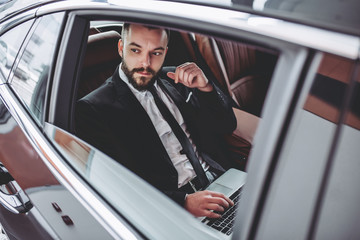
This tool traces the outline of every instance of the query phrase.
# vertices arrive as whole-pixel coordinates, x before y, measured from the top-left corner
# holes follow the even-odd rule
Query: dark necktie
[[[175,135],[179,141],[183,149],[182,151],[186,154],[196,173],[199,179],[200,183],[203,188],[207,186],[209,182],[203,169],[195,153],[192,145],[189,139],[176,120],[170,111],[158,95],[154,85],[148,90],[153,96],[156,104],[160,112],[164,118],[168,123]]]

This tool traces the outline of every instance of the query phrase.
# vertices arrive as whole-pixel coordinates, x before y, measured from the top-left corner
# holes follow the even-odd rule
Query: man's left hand
[[[175,81],[175,83],[181,83],[186,86],[190,88],[197,88],[201,91],[206,92],[210,92],[213,90],[213,86],[211,85],[203,72],[196,64],[191,62],[187,62],[177,67],[175,73],[171,72],[167,72],[167,76]]]

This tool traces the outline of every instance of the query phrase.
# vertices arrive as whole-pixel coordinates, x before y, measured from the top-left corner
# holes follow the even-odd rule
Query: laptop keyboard
[[[223,213],[217,212],[216,213],[222,214],[222,217],[217,219],[206,218],[201,222],[207,222],[207,225],[227,235],[230,235],[233,231],[233,227],[235,219],[237,208],[238,203],[241,195],[241,187],[240,189],[236,191],[233,195],[230,196],[230,199],[234,202],[233,206],[229,208],[224,212]]]

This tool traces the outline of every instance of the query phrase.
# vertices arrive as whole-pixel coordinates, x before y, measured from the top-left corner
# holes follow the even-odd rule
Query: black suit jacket
[[[178,203],[183,204],[186,192],[178,192],[178,174],[169,157],[148,115],[125,82],[119,78],[118,68],[112,77],[106,81],[103,85],[77,102],[76,109],[76,130],[78,136],[110,156],[165,193]],[[221,173],[228,167],[227,156],[224,150],[221,136],[226,133],[231,133],[236,127],[236,120],[231,107],[231,101],[214,85],[214,92],[205,93],[198,90],[188,88],[181,84],[175,84],[173,80],[166,78],[166,72],[175,70],[175,68],[163,68],[158,79],[158,83],[167,94],[174,100],[182,115],[193,140],[205,161],[217,172]],[[192,90],[191,101],[185,102]]]

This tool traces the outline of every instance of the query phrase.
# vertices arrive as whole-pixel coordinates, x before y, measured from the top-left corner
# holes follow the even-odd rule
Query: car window
[[[231,166],[245,171],[248,158],[252,148],[253,140],[261,115],[267,92],[279,54],[276,50],[239,40],[238,42],[202,34],[172,29],[170,35],[168,50],[163,66],[178,66],[187,62],[195,62],[203,71],[208,78],[227,96],[233,107],[236,117],[238,128],[232,133],[227,133],[225,137],[222,135],[215,139],[225,145],[227,157],[223,162],[228,161]],[[140,165],[129,159],[146,158],[142,153],[148,151],[152,141],[159,141],[160,139],[151,140],[138,130],[154,127],[150,121],[144,123],[131,120],[137,113],[139,105],[132,101],[128,108],[129,113],[113,118],[107,118],[109,113],[106,109],[111,107],[104,105],[104,120],[93,117],[84,117],[88,110],[91,115],[93,111],[81,105],[89,100],[86,98],[109,84],[109,79],[115,74],[122,59],[119,55],[118,48],[118,43],[121,38],[121,32],[122,22],[110,21],[91,21],[89,25],[87,44],[78,81],[75,108],[75,132],[77,136],[89,144],[95,147],[146,180],[151,183],[159,181],[156,173],[142,176],[141,170],[135,169]],[[72,157],[69,162],[83,174],[88,165],[88,161]],[[123,131],[118,133],[119,138],[112,133],[124,127]],[[94,185],[106,180],[99,177]],[[127,87],[121,86],[118,90],[126,92]],[[96,180],[86,175],[84,177],[91,182]],[[147,162],[146,168],[157,169]],[[118,128],[113,128],[113,121],[117,121]],[[137,146],[141,146],[142,150],[132,151]],[[91,154],[84,159],[93,158]],[[200,132],[206,132],[205,129],[201,129]],[[215,136],[209,134],[209,139]],[[126,129],[135,129],[130,132]],[[110,141],[112,144],[103,144]],[[114,198],[109,195],[104,197]],[[105,127],[111,125],[111,129]],[[205,134],[200,138],[206,138]],[[108,94],[113,94],[111,90]],[[121,140],[125,136],[126,140]]]
[[[360,180],[359,175],[360,168],[359,159],[360,152],[359,148],[360,136],[360,75],[358,74],[357,79],[352,84],[352,92],[348,95],[351,99],[346,108],[344,115],[344,124],[341,126],[337,140],[336,150],[331,160],[329,169],[326,180],[326,186],[321,201],[321,206],[318,217],[318,226],[315,232],[314,239],[327,239],[331,238],[335,239],[346,238],[350,239],[354,236],[360,236],[360,231],[355,222],[359,221],[359,217],[358,203],[360,200],[360,192],[357,184]]]
[[[146,204],[156,205],[159,201],[164,205],[171,205],[171,213],[179,211],[188,216],[193,217],[183,207],[172,200],[167,191],[158,187],[158,183],[168,184],[164,180],[164,172],[176,173],[175,167],[167,166],[166,152],[159,158],[153,156],[166,151],[164,146],[160,151],[151,147],[153,142],[157,144],[161,141],[156,135],[149,137],[147,132],[156,133],[154,126],[142,107],[131,99],[129,106],[123,109],[128,113],[122,114],[121,101],[112,100],[120,109],[113,109],[105,104],[101,109],[105,109],[104,122],[112,122],[103,124],[101,119],[86,116],[87,108],[79,108],[79,103],[83,103],[84,98],[90,96],[103,87],[114,83],[109,83],[109,78],[115,74],[122,59],[119,54],[118,48],[123,22],[119,21],[90,21],[89,28],[85,30],[87,37],[84,48],[83,59],[79,66],[75,93],[75,98],[73,102],[75,113],[74,120],[76,137],[70,134],[70,130],[58,125],[51,122],[45,124],[45,132],[64,157],[69,165],[115,209],[131,222],[136,222],[139,227],[154,234],[152,229],[142,223],[151,215],[154,208],[143,210],[144,204],[136,204],[147,198]],[[169,49],[165,59],[164,66],[177,66],[186,62],[196,62],[215,85],[224,92],[236,111],[237,122],[241,123],[235,133],[227,132],[226,141],[221,134],[207,135],[205,129],[200,130],[205,134],[199,137],[204,141],[208,137],[221,144],[217,146],[208,147],[209,152],[215,149],[212,154],[222,154],[219,148],[228,148],[223,152],[230,153],[225,161],[231,162],[233,167],[244,170],[252,147],[253,138],[260,118],[267,91],[279,53],[272,49],[265,49],[255,44],[227,40],[208,35],[172,29],[170,35]],[[171,222],[177,219],[183,222],[183,220],[165,213],[167,216],[160,215],[152,216],[151,224],[164,221]],[[121,111],[116,118],[105,118],[115,110]],[[145,122],[133,118],[137,116],[139,111]],[[171,179],[173,185],[177,186],[178,177]],[[126,87],[122,86],[117,89],[122,92],[128,91]],[[61,91],[70,91],[65,87],[57,93],[62,96]],[[64,113],[64,107],[57,103],[56,108],[62,107]],[[212,50],[216,44],[217,54]],[[153,191],[162,193],[154,196]],[[113,96],[113,91],[109,91],[108,95]],[[110,142],[109,146],[101,142]],[[225,68],[218,68],[221,63]],[[141,197],[134,198],[141,192]],[[219,128],[226,127],[219,124]],[[142,165],[138,162],[144,160]],[[165,164],[167,169],[163,172]],[[85,116],[79,121],[79,117]],[[97,135],[94,139],[93,134]]]
[[[34,20],[30,20],[10,30],[3,34],[0,38],[0,70],[1,78],[6,81],[19,50],[23,42],[25,37],[29,30]]]
[[[313,216],[314,207],[317,197],[323,175],[327,168],[326,166],[334,145],[334,140],[341,117],[342,109],[354,66],[351,60],[339,56],[323,53],[319,66],[315,71],[313,75],[309,76],[309,81],[305,84],[303,94],[300,98],[299,105],[295,112],[285,139],[282,152],[279,156],[273,179],[274,185],[270,190],[270,197],[271,201],[267,202],[267,211],[262,218],[262,223],[269,222],[269,217],[274,214],[278,217],[276,222],[272,222],[262,229],[261,233],[258,238],[266,237],[261,234],[276,234],[272,229],[278,229],[279,226],[287,226],[283,234],[290,237],[294,231],[301,229],[307,229],[309,222],[308,216]],[[293,207],[294,203],[301,203],[298,208]],[[289,222],[296,221],[297,225],[292,226]],[[294,219],[290,219],[293,215]]]
[[[54,53],[59,34],[63,13],[56,13],[58,14],[48,15],[43,17],[36,22],[36,27],[21,56],[20,61],[14,70],[14,76],[11,82],[11,86],[17,93],[39,124],[43,122],[46,91],[51,65],[54,58]]]

